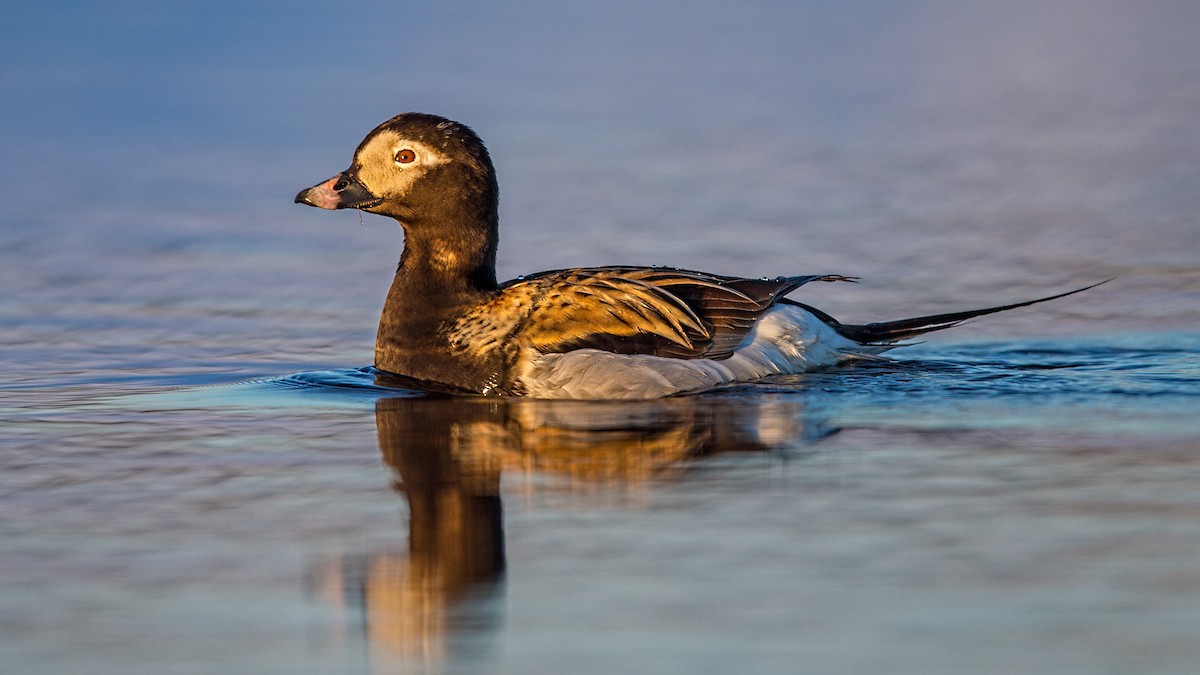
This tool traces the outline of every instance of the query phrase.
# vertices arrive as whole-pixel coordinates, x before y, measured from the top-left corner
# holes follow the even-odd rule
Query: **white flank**
[[[831,366],[850,359],[871,356],[886,350],[886,346],[864,345],[842,336],[803,308],[792,305],[777,305],[761,317],[739,348],[727,359],[718,361],[706,359],[679,359],[645,355],[623,355],[592,349],[583,349],[561,354],[535,355],[529,359],[520,379],[530,397],[554,399],[650,399],[685,393],[694,393],[735,383],[753,381],[774,375],[800,373]]]

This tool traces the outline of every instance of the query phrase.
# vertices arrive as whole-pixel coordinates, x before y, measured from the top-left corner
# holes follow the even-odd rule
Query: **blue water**
[[[1186,436],[1200,431],[1199,421],[1189,419],[1200,389],[1200,335],[1163,332],[1156,335],[1120,335],[1084,340],[1037,340],[965,343],[903,348],[891,358],[851,364],[828,370],[727,387],[700,398],[719,396],[740,399],[770,394],[798,395],[804,399],[807,407],[841,419],[870,419],[872,423],[898,427],[938,425],[942,415],[953,412],[956,426],[1015,427],[1045,426],[1057,430],[1112,430]],[[218,386],[180,388],[146,394],[102,398],[100,404],[178,407],[186,402],[203,407],[292,407],[304,405],[371,408],[379,398],[423,397],[423,393],[378,385],[373,367],[302,372]],[[997,400],[1002,401],[1003,414],[996,415]]]
[[[405,672],[904,673],[1194,673],[1200,651],[1200,207],[1200,10],[1192,2],[1120,3],[685,3],[662,2],[580,7],[543,2],[416,7],[314,3],[37,3],[7,9],[0,30],[0,178],[8,188],[0,237],[0,668],[15,673]],[[407,108],[447,115],[471,124],[488,143],[501,175],[501,277],[588,263],[664,264],[751,276],[840,272],[863,282],[802,289],[795,297],[854,323],[1019,301],[1115,277],[1079,296],[978,320],[893,353],[893,359],[654,402],[553,402],[439,398],[375,386],[370,367],[375,325],[403,240],[392,222],[293,206],[294,192],[345,168],[355,143],[375,124]]]

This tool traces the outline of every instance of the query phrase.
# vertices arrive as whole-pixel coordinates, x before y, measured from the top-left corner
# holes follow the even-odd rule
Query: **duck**
[[[698,393],[870,359],[911,342],[911,338],[955,326],[973,318],[1066,297],[1099,284],[1031,300],[992,307],[861,325],[841,323],[822,310],[785,297],[809,283],[854,283],[855,277],[833,274],[763,277],[736,277],[670,267],[622,265],[549,270],[498,283],[496,269],[499,223],[497,174],[484,142],[469,126],[435,115],[410,111],[395,116],[372,129],[356,148],[350,168],[297,194],[294,202],[327,210],[352,209],[393,218],[403,229],[404,245],[395,276],[386,297],[376,337],[374,366],[379,383],[437,393],[560,399],[650,399]]]

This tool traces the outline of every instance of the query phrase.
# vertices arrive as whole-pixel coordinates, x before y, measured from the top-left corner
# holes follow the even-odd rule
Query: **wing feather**
[[[686,359],[696,358],[727,359],[742,342],[760,316],[786,294],[811,281],[853,281],[847,277],[824,275],[751,279],[723,276],[665,267],[631,267],[627,266],[554,270],[518,279],[506,284],[492,300],[460,319],[452,330],[452,339],[465,348],[483,350],[514,343],[529,345],[546,354],[592,347],[612,352],[649,354]]]

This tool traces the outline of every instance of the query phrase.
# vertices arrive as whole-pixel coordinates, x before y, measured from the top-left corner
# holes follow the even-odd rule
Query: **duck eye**
[[[405,148],[397,151],[394,158],[397,163],[406,164],[411,163],[416,160],[417,156],[413,150]]]

